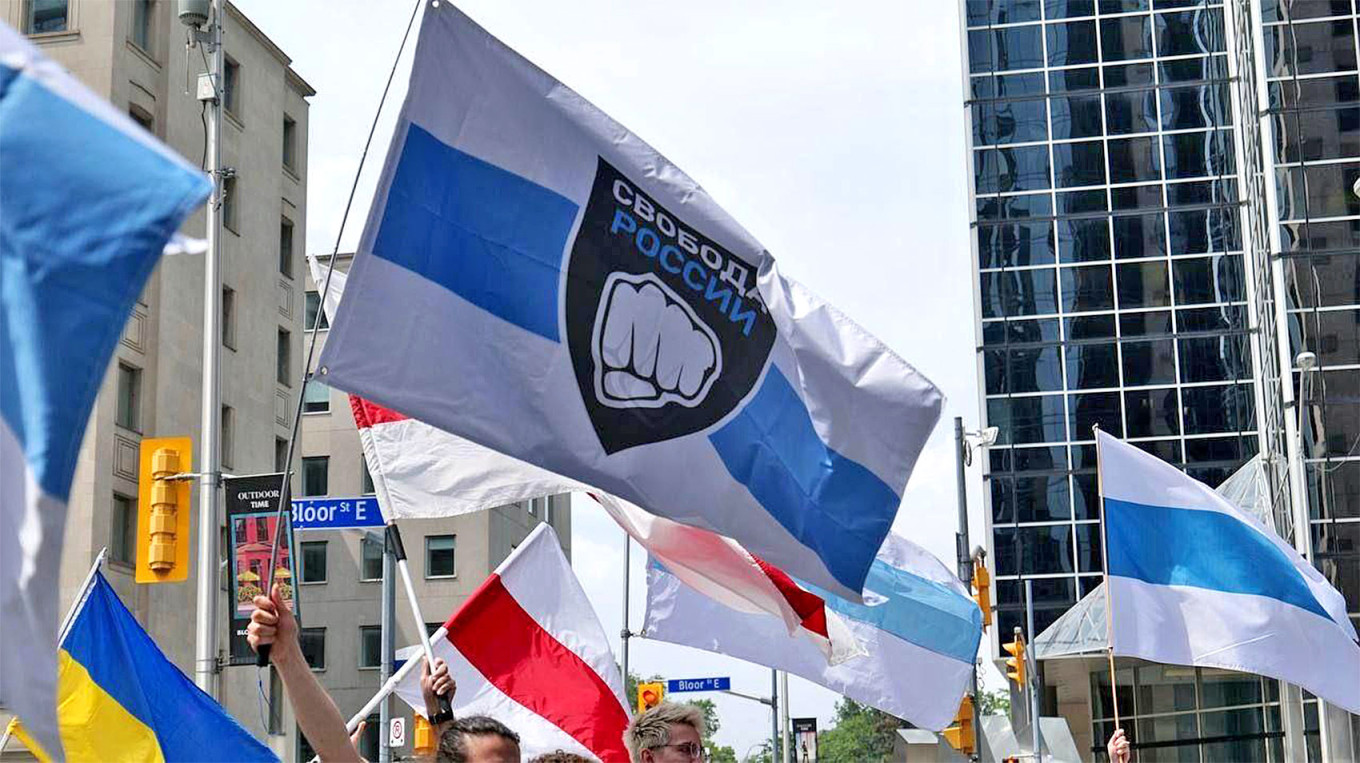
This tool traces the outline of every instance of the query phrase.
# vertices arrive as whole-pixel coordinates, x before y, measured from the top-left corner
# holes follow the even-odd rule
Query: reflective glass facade
[[[1100,425],[1215,485],[1258,450],[1257,408],[1248,314],[1234,99],[1229,84],[1229,49],[1222,3],[1175,0],[967,0],[966,16],[981,373],[985,424],[1001,428],[999,444],[989,451],[986,479],[1000,634],[1023,622],[1023,578],[1035,579],[1036,629],[1041,630],[1101,581],[1102,559],[1092,426]]]

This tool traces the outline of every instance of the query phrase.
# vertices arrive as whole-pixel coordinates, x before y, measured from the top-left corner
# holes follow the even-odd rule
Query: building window
[[[274,459],[274,467],[275,471],[280,473],[288,471],[288,440],[275,436]]]
[[[129,116],[141,127],[149,133],[154,134],[154,117],[141,109],[134,105],[129,110]]]
[[[277,334],[276,359],[276,374],[277,382],[285,386],[290,386],[291,374],[291,335],[289,331],[279,328]]]
[[[111,534],[109,546],[109,558],[111,562],[133,564],[136,557],[136,542],[137,508],[135,500],[122,495],[114,494],[112,503]]]
[[[230,349],[235,349],[235,290],[225,285],[222,290],[221,305],[221,332],[223,345]]]
[[[432,638],[439,628],[443,627],[444,623],[440,622],[424,622],[427,635]]]
[[[141,370],[119,362],[118,367],[118,392],[116,418],[116,423],[120,426],[135,431],[139,430],[139,415]]]
[[[360,580],[369,582],[381,580],[383,572],[383,545],[364,538],[361,541],[361,559]]]
[[[282,129],[283,138],[282,153],[282,162],[285,167],[291,170],[296,168],[295,158],[296,150],[296,121],[284,115]]]
[[[323,455],[318,457],[306,457],[302,458],[303,480],[303,487],[302,492],[304,497],[326,496],[328,492],[328,457]]]
[[[301,628],[299,632],[299,641],[302,653],[309,667],[315,671],[325,670],[326,666],[325,653],[325,647],[326,627],[312,627],[310,628]]]
[[[456,535],[433,535],[426,537],[426,578],[455,577],[455,557]]]
[[[304,395],[304,413],[324,413],[330,411],[330,402],[329,387],[313,379],[312,379],[305,382]]]
[[[376,492],[371,472],[365,459],[361,464],[361,493],[365,495],[372,495]]]
[[[310,761],[317,756],[300,727],[296,728],[297,749],[297,756],[296,760],[303,761]]]
[[[300,583],[325,583],[327,579],[327,541],[309,541],[300,543],[301,552]]]
[[[130,38],[132,42],[144,51],[150,53],[150,45],[152,25],[154,17],[152,11],[153,0],[133,0],[133,7],[132,28]]]
[[[220,424],[220,455],[221,463],[224,468],[231,468],[234,460],[234,410],[231,406],[223,405],[221,409]]]
[[[378,760],[379,754],[379,735],[382,730],[379,714],[372,714],[367,717],[364,732],[359,740],[359,755],[366,760]]]
[[[322,307],[319,291],[310,290],[305,293],[304,329],[310,331],[314,329],[321,331],[328,330],[329,326],[328,319]]]
[[[538,516],[538,499],[530,499],[524,502],[528,515],[536,517]]]
[[[240,113],[239,107],[240,103],[240,65],[230,58],[225,58],[222,88],[223,106],[225,110],[239,117]]]
[[[236,199],[237,177],[227,177],[223,179],[221,190],[221,223],[228,229],[234,232],[238,232],[237,225],[237,208]]]
[[[380,667],[382,662],[381,645],[381,631],[380,626],[360,626],[359,669],[375,669]]]
[[[69,27],[69,0],[28,0],[25,10],[25,33],[30,34],[41,34],[67,31]]]
[[[287,218],[281,218],[280,224],[279,257],[279,269],[281,274],[289,278],[293,278],[294,224]]]

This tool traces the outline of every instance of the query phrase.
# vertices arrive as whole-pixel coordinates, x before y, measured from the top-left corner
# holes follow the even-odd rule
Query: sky
[[[848,314],[942,388],[947,400],[943,416],[907,486],[895,529],[952,564],[957,512],[952,418],[961,415],[967,427],[976,429],[979,415],[970,255],[958,4],[885,2],[842,4],[819,2],[632,1],[460,0],[459,7],[496,36],[642,137],[696,180],[776,257],[781,270]],[[413,0],[233,0],[293,61],[293,68],[317,90],[310,113],[307,251],[329,253],[335,245],[347,197],[377,105],[413,6]],[[622,627],[624,533],[588,499],[577,498],[573,510],[573,566],[609,635]],[[740,692],[769,695],[769,669],[688,648],[634,638],[629,663],[635,673],[673,678],[727,675]],[[383,111],[341,243],[342,252],[355,246],[405,88],[415,36],[413,31]],[[733,746],[739,757],[770,736],[769,708],[726,695],[697,695],[715,699],[723,724],[716,741]],[[792,676],[790,714],[830,724],[838,695]],[[630,628],[640,629],[645,605],[644,554],[634,545]],[[968,473],[973,545],[982,544],[981,481],[976,464]],[[999,688],[1004,680],[989,666],[986,683]]]

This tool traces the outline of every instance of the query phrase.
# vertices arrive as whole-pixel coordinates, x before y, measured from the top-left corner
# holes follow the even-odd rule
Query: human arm
[[[435,659],[433,673],[427,659],[422,658],[421,679],[421,687],[426,709],[426,719],[435,719],[439,711],[439,698],[442,694],[450,703],[456,691],[456,683],[449,673],[446,662],[440,658]],[[435,731],[437,737],[442,731],[444,726],[452,721],[451,717],[436,725]]]
[[[247,638],[252,649],[258,650],[261,645],[273,644],[270,654],[271,661],[281,677],[299,726],[321,761],[328,763],[351,763],[362,760],[351,741],[345,722],[334,702],[321,686],[307,664],[299,644],[297,622],[279,594],[279,586],[275,584],[269,597],[259,596],[254,598],[255,609],[247,629]]]

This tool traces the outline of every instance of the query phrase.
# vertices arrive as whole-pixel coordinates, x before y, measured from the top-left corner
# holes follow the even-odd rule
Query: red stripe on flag
[[[824,599],[798,586],[786,573],[755,555],[751,554],[756,563],[788,602],[798,616],[804,628],[825,638],[829,638]]]
[[[489,682],[509,697],[557,726],[605,761],[630,759],[621,739],[629,718],[610,687],[586,662],[544,630],[522,607],[504,586],[499,575],[493,573],[446,623],[449,641]]]
[[[367,428],[377,424],[407,420],[408,416],[368,401],[356,395],[349,395],[350,402],[356,424],[360,428]]]

